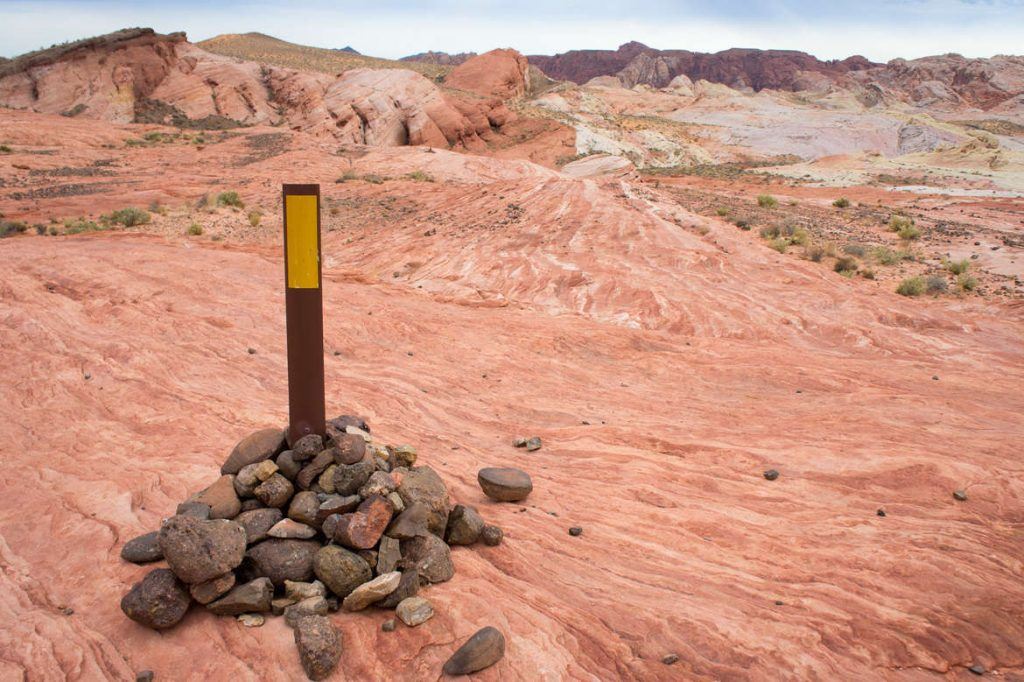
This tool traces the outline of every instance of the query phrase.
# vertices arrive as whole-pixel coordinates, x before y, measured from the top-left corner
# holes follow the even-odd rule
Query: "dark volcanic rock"
[[[355,464],[359,462],[364,458],[366,450],[365,441],[363,437],[357,434],[352,434],[342,433],[335,438],[333,451],[334,459],[338,464],[349,465]]]
[[[419,466],[411,469],[404,475],[397,491],[403,501],[407,507],[418,502],[426,505],[428,509],[428,516],[427,521],[430,532],[440,536],[444,534],[447,524],[450,507],[447,488],[438,474],[428,466]]]
[[[375,470],[375,465],[371,460],[365,459],[353,465],[338,465],[335,470],[334,479],[335,492],[340,495],[347,496],[356,494]]]
[[[173,626],[183,618],[189,607],[191,599],[184,585],[178,581],[174,574],[169,569],[155,569],[149,573],[126,594],[121,601],[121,609],[131,619],[149,628],[162,629]]]
[[[272,508],[262,508],[243,512],[234,520],[245,529],[248,544],[252,545],[267,538],[269,529],[282,519],[283,515],[280,509]]]
[[[201,604],[206,605],[220,597],[229,591],[235,585],[236,577],[232,571],[212,579],[208,581],[190,586],[189,590],[191,595],[194,600]]]
[[[528,474],[521,470],[514,468],[500,468],[493,467],[481,469],[478,474],[478,481],[485,494],[492,499],[498,501],[519,501],[526,498],[533,489],[532,482]]]
[[[424,503],[414,503],[406,508],[391,524],[385,533],[394,538],[401,540],[411,539],[419,535],[429,533],[428,522],[429,508]]]
[[[178,505],[176,509],[176,515],[187,516],[206,520],[210,518],[211,510],[208,505],[193,501],[187,501]]]
[[[285,580],[304,582],[313,578],[313,561],[321,544],[314,540],[280,539],[271,538],[250,548],[245,555],[251,562],[256,575],[267,577],[277,586],[283,585]]]
[[[240,564],[244,556],[246,544],[246,532],[240,524],[226,520],[203,520],[180,515],[169,518],[160,530],[158,537],[160,548],[169,566],[178,578],[190,584],[205,582],[230,571]]]
[[[391,520],[393,509],[389,501],[380,495],[372,495],[363,501],[354,513],[342,515],[338,520],[332,536],[340,544],[357,549],[371,549],[376,545]]]
[[[299,619],[311,615],[326,615],[329,611],[329,604],[323,596],[313,596],[301,600],[285,608],[283,612],[287,626],[294,628],[296,626]]]
[[[496,663],[503,657],[505,650],[505,640],[501,632],[489,626],[478,631],[453,654],[443,666],[443,672],[448,675],[466,675],[484,669]]]
[[[294,487],[290,481],[282,475],[276,473],[255,488],[254,493],[257,499],[268,507],[283,508],[290,500],[294,491]]]
[[[320,548],[314,559],[313,568],[317,578],[322,582],[336,595],[343,598],[347,596],[359,585],[372,579],[373,575],[369,565],[363,558],[344,548],[333,545]]]
[[[431,583],[445,582],[454,576],[454,568],[449,547],[442,539],[435,535],[429,533],[409,540],[401,541],[401,551],[404,561],[408,566],[416,568],[422,577]]]
[[[482,529],[481,538],[485,545],[490,546],[497,546],[503,541],[503,532],[500,527],[492,525],[487,525]]]
[[[257,431],[251,434],[239,442],[221,468],[221,474],[235,474],[244,466],[262,461],[274,456],[283,449],[285,441],[283,430],[274,428]]]
[[[324,450],[322,437],[316,434],[308,434],[295,442],[292,448],[292,456],[296,462],[302,462],[312,458]]]
[[[477,542],[484,527],[484,522],[474,507],[462,505],[455,505],[450,514],[444,540],[451,545],[471,545]]]
[[[326,678],[336,666],[341,656],[341,636],[326,616],[313,615],[298,619],[295,626],[294,635],[301,663],[306,674],[312,680],[321,680]]]
[[[132,563],[141,564],[157,561],[164,558],[158,542],[158,531],[154,531],[134,538],[126,543],[122,548],[120,554],[121,558]]]
[[[236,587],[225,596],[207,606],[210,611],[218,615],[239,615],[243,613],[264,612],[270,611],[274,590],[274,586],[268,578],[262,577]]]

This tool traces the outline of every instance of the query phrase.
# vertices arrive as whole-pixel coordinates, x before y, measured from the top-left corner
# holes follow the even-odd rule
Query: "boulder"
[[[340,465],[353,465],[363,460],[366,450],[366,446],[365,439],[361,436],[356,434],[340,433],[334,440],[333,454],[335,462]]]
[[[438,474],[430,466],[418,466],[410,469],[403,476],[397,491],[407,507],[418,502],[426,505],[428,509],[427,520],[429,531],[437,535],[443,535],[446,528],[450,505],[447,488]]]
[[[170,568],[178,578],[190,584],[205,582],[232,570],[240,564],[245,555],[246,532],[240,524],[226,520],[205,520],[179,515],[166,520],[160,531],[158,539],[161,551]]]
[[[262,461],[274,456],[283,449],[285,442],[284,433],[281,429],[271,428],[257,431],[242,439],[235,447],[221,468],[221,474],[236,474],[244,466]]]
[[[520,469],[512,468],[500,468],[493,467],[481,469],[478,474],[478,482],[485,494],[492,499],[498,501],[519,501],[526,498],[533,489],[532,482],[528,474]]]
[[[294,459],[292,451],[286,450],[277,457],[276,462],[279,472],[291,481],[294,481],[296,477],[301,470],[302,464]]]
[[[383,497],[376,494],[365,499],[353,513],[343,515],[338,519],[333,532],[333,538],[341,544],[351,548],[360,549],[371,549],[376,545],[387,528],[393,513],[392,505]]]
[[[429,533],[428,524],[429,509],[425,504],[417,502],[410,505],[390,524],[386,531],[387,536],[401,540],[411,539],[419,535]]]
[[[320,507],[321,503],[316,493],[309,491],[302,491],[294,495],[288,508],[288,517],[296,521],[312,526],[318,525],[317,514]]]
[[[234,475],[223,475],[209,487],[194,496],[189,500],[210,506],[210,519],[227,519],[234,518],[240,511],[241,503],[234,487]]]
[[[185,616],[191,601],[190,595],[184,586],[169,569],[155,569],[134,585],[121,601],[121,609],[131,619],[147,627],[154,629],[166,629],[176,624]]]

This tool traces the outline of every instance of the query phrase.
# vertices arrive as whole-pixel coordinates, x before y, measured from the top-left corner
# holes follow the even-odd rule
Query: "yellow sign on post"
[[[287,237],[286,251],[288,259],[287,267],[288,277],[287,287],[295,289],[315,289],[319,287],[318,236],[318,197],[314,195],[286,195],[285,199],[286,203]]]

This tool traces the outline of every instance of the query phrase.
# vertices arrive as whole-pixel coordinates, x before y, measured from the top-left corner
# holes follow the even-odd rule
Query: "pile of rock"
[[[121,600],[122,611],[138,623],[158,630],[176,625],[196,601],[215,614],[237,617],[244,626],[261,626],[267,614],[282,615],[293,629],[301,663],[310,679],[324,679],[337,664],[341,653],[340,635],[326,615],[336,610],[357,611],[371,607],[393,609],[406,626],[419,626],[434,615],[430,602],[417,595],[423,586],[452,579],[454,571],[449,545],[471,545],[482,539],[488,546],[501,543],[502,530],[486,525],[474,507],[451,504],[445,483],[430,466],[417,465],[417,451],[411,447],[376,445],[364,420],[344,415],[328,422],[326,438],[310,434],[290,443],[281,429],[261,429],[240,441],[222,467],[220,479],[178,506],[176,515],[165,520],[160,530],[132,539],[122,548],[121,557],[136,564],[165,560],[169,568],[155,568]],[[488,632],[486,651],[504,651],[504,642]],[[523,494],[523,480],[497,480],[496,485],[512,481]],[[494,655],[476,656],[472,666],[488,660]],[[466,667],[456,662],[445,670]]]

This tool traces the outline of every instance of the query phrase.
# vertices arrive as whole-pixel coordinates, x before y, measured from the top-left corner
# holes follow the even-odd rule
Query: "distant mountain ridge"
[[[443,66],[456,66],[460,65],[471,58],[477,56],[477,52],[468,52],[453,54],[445,52],[428,51],[400,58],[399,61],[404,62],[416,62],[432,64]]]

